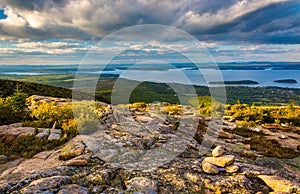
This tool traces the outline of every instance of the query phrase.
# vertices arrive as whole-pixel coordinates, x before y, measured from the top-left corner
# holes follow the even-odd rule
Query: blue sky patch
[[[4,10],[0,9],[0,19],[6,19],[8,17],[4,14]]]

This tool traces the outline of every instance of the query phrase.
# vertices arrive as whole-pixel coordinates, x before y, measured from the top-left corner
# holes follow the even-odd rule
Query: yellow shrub
[[[136,102],[132,104],[131,103],[130,108],[146,108],[147,106],[148,105],[144,102]]]
[[[182,111],[182,108],[178,105],[169,105],[165,107],[164,106],[165,111],[169,114],[174,115],[180,115]]]

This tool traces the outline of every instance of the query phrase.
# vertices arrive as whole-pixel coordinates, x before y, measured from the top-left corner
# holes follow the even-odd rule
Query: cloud
[[[36,10],[40,10],[45,9],[52,6],[62,6],[63,4],[69,2],[65,0],[45,0],[47,1],[41,0],[1,0],[2,4],[11,6],[12,7],[18,9],[32,10],[32,11]]]
[[[50,42],[44,41],[42,42],[30,41],[28,42],[10,42],[10,44],[2,44],[2,47],[0,47],[0,55],[5,56],[10,55],[33,55],[31,56],[40,55],[61,55],[86,53],[91,47],[91,46],[84,44],[81,42],[68,41],[62,42],[56,42],[58,41]]]
[[[294,39],[299,36],[299,5],[299,1],[275,0],[229,0],[225,1],[195,0],[176,1],[170,0],[120,0],[116,1],[94,0],[6,0],[0,0],[0,4],[4,7],[6,18],[0,20],[0,35],[1,39],[14,39],[23,38],[38,39],[61,38],[87,40],[100,39],[108,34],[124,27],[140,24],[161,24],[174,26],[187,31],[204,41],[226,41],[239,42],[243,41],[256,42],[293,43],[300,43]]]

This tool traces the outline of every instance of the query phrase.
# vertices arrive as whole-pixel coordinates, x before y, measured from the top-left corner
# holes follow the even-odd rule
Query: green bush
[[[23,93],[17,89],[12,96],[9,96],[5,98],[0,98],[0,125],[10,124],[23,121],[27,116],[27,111],[24,110],[26,106],[25,104],[27,95],[24,93]]]
[[[16,139],[13,141],[8,141],[4,139],[0,139],[0,155],[5,155],[12,159],[23,157],[24,158],[30,158],[36,154],[43,151],[47,150],[51,150],[67,141],[65,139],[48,141],[46,138],[40,140],[33,135],[23,138]]]

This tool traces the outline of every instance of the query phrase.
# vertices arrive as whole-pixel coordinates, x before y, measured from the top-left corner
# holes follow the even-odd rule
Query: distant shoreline
[[[172,63],[173,68],[158,64],[145,64],[142,66],[131,66],[135,64],[110,64],[105,67],[97,64],[91,65],[64,65],[60,66],[48,65],[42,66],[24,65],[13,66],[5,65],[0,65],[0,78],[7,79],[29,81],[44,83],[66,87],[72,87],[72,80],[78,75],[85,78],[85,80],[98,79],[100,74],[102,78],[122,78],[140,81],[154,81],[160,83],[175,83],[214,87],[221,86],[235,86],[264,87],[269,86],[273,87],[294,88],[300,88],[300,82],[299,78],[300,68],[300,64],[295,62],[230,62],[232,63],[202,64],[194,65],[190,63]],[[288,80],[295,80],[293,81],[286,81]]]
[[[216,85],[224,85],[222,84],[227,85],[255,85],[259,84],[258,82],[251,80],[239,80],[237,81],[227,81],[221,82],[223,81],[213,82],[209,82],[209,84]]]
[[[283,79],[279,80],[276,80],[273,82],[278,83],[283,83],[294,84],[299,83],[294,79]]]

